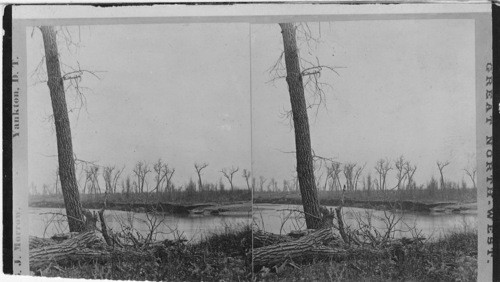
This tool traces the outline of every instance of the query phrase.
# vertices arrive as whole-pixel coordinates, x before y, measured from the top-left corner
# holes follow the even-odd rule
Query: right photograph
[[[478,273],[478,183],[486,183],[478,178],[478,139],[478,119],[483,117],[477,111],[478,76],[483,81],[486,74],[484,69],[478,70],[478,35],[475,20],[468,18],[408,19],[395,17],[389,20],[368,19],[312,22],[295,20],[251,25],[251,146],[253,185],[253,269],[256,280],[273,280],[358,281],[362,280],[461,281],[476,281]]]

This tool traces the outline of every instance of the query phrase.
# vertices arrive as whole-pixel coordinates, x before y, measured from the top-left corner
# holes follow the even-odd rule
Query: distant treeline
[[[275,178],[267,179],[262,175],[257,178],[247,169],[242,170],[238,167],[223,168],[219,171],[221,175],[217,183],[209,183],[203,180],[203,170],[209,167],[208,163],[194,163],[194,170],[197,180],[189,179],[184,185],[176,186],[172,180],[175,175],[175,168],[159,158],[153,165],[144,161],[138,161],[133,168],[131,174],[124,175],[125,167],[118,168],[114,166],[101,166],[90,162],[77,161],[77,169],[79,176],[79,189],[81,194],[122,194],[129,195],[133,194],[154,193],[170,199],[180,199],[186,195],[192,196],[200,192],[219,191],[253,190],[258,193],[263,192],[293,192],[299,191],[299,184],[296,175],[290,179],[283,179],[280,184]],[[463,169],[463,178],[459,181],[451,181],[446,178],[446,167],[451,163],[447,161],[436,161],[436,171],[440,173],[438,178],[432,177],[425,183],[415,183],[414,176],[418,167],[402,156],[392,161],[386,158],[381,158],[371,170],[362,165],[355,163],[342,163],[326,158],[314,156],[316,186],[319,191],[339,192],[344,190],[350,192],[363,191],[355,194],[357,198],[372,197],[379,195],[400,195],[407,197],[415,197],[422,199],[429,197],[442,199],[457,198],[451,194],[462,194],[457,190],[476,190],[476,167],[468,167]],[[41,190],[32,182],[30,190],[30,195],[46,195],[61,194],[58,169],[56,171],[53,185],[43,184]],[[234,184],[236,177],[242,177],[245,181],[247,187],[238,187]],[[201,195],[216,195],[208,193],[201,193]]]
[[[94,163],[76,160],[79,190],[81,194],[103,194],[101,193],[114,194],[121,193],[125,194],[153,192],[170,194],[170,198],[176,195],[184,195],[176,192],[184,191],[188,193],[209,191],[244,190],[251,190],[255,183],[255,178],[251,176],[251,172],[246,169],[240,171],[239,167],[222,168],[219,172],[221,173],[218,183],[208,183],[203,180],[203,170],[209,166],[208,163],[194,163],[194,171],[197,177],[196,183],[192,178],[186,183],[177,187],[172,180],[176,171],[175,168],[158,158],[158,161],[153,164],[143,161],[138,161],[132,169],[132,173],[128,175],[124,175],[125,167],[107,166],[102,166]],[[43,184],[40,190],[35,183],[31,183],[30,191],[30,195],[56,195],[61,194],[61,186],[59,176],[59,169],[56,169],[53,184]],[[245,179],[246,187],[237,187],[234,182],[236,177],[241,177]]]

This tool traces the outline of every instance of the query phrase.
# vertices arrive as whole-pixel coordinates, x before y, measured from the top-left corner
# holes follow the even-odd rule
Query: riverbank
[[[473,213],[477,211],[477,203],[470,201],[423,201],[408,199],[401,197],[384,197],[387,199],[382,199],[375,194],[372,199],[362,199],[346,196],[343,203],[342,203],[340,193],[337,198],[336,195],[328,195],[320,193],[319,197],[321,205],[330,206],[340,206],[341,204],[345,207],[351,207],[371,209],[382,210],[402,210],[414,212],[435,213]],[[253,203],[258,204],[282,204],[302,205],[302,201],[299,193],[258,193],[254,194]]]
[[[99,195],[98,197],[85,197],[81,200],[83,208],[90,209],[102,209],[141,212],[160,212],[170,214],[184,215],[195,214],[228,215],[237,215],[241,216],[251,214],[251,201],[206,202],[202,203],[190,202],[179,203],[156,201],[153,199],[144,200],[130,199],[107,199],[104,202],[104,196]],[[62,197],[52,196],[40,197],[31,197],[29,200],[29,207],[42,208],[64,208],[64,202]]]
[[[241,202],[237,203],[220,204],[212,203],[208,203],[201,205],[194,209],[189,212],[196,214],[200,214],[204,215],[208,214],[215,215],[248,216],[251,216],[252,210],[252,202]]]
[[[319,261],[303,264],[291,263],[271,268],[260,268],[255,274],[257,281],[379,281],[475,281],[477,277],[477,230],[462,229],[445,236],[434,242],[424,242],[409,246],[394,255],[375,259],[369,255],[361,255],[353,256],[341,261],[331,260]]]

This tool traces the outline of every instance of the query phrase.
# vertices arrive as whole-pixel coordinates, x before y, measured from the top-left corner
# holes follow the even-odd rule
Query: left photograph
[[[31,275],[74,278],[136,280],[210,280],[239,281],[252,279],[251,259],[252,239],[252,188],[256,182],[251,170],[251,145],[250,40],[248,23],[188,23],[83,25],[60,25],[55,24],[26,27],[27,149],[29,194],[29,267]]]

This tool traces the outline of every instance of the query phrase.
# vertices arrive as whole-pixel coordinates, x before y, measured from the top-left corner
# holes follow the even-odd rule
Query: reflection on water
[[[200,215],[177,216],[160,214],[154,215],[144,213],[130,212],[114,210],[106,210],[104,214],[107,226],[114,231],[133,230],[134,235],[136,231],[143,236],[147,236],[152,226],[156,226],[154,240],[175,239],[182,236],[188,240],[195,242],[211,234],[222,232],[229,227],[242,226],[250,223],[251,216],[222,216]],[[30,208],[29,212],[30,235],[40,237],[50,237],[55,234],[69,232],[68,226],[64,215],[66,210],[54,208]]]
[[[386,224],[391,221],[397,230],[394,234],[395,237],[410,237],[417,232],[422,236],[429,238],[436,238],[457,229],[462,230],[465,228],[477,228],[477,214],[440,214],[416,213],[405,211],[392,213],[388,211],[384,212],[379,210],[357,208],[343,207],[343,214],[344,222],[352,228],[357,228],[361,224],[370,224],[378,230],[382,232],[387,229]],[[298,210],[302,211],[302,206],[294,205],[254,204],[253,209],[253,218],[254,222],[260,229],[277,234],[286,234],[293,230],[301,229],[305,229],[305,222],[302,214],[295,211]]]

